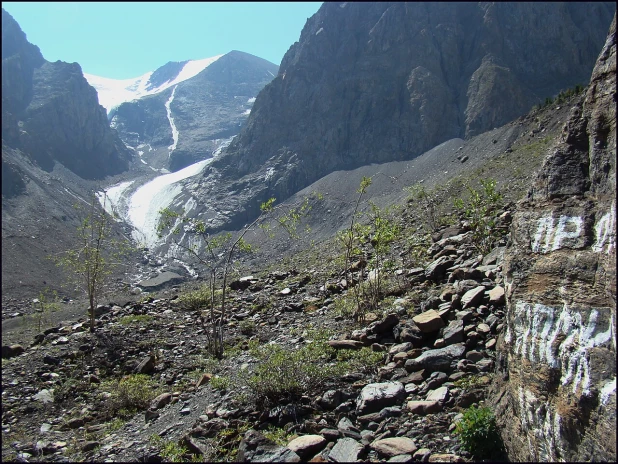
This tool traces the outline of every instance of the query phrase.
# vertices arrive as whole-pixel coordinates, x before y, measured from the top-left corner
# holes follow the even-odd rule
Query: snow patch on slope
[[[148,89],[150,78],[153,72],[148,72],[143,75],[136,78],[119,80],[84,73],[84,76],[90,85],[94,87],[97,91],[100,104],[106,109],[108,114],[115,107],[124,102],[132,101],[140,98],[144,96],[156,94],[195,76],[205,69],[224,55],[218,55],[213,57],[197,60],[192,60],[187,62],[175,78],[162,84],[159,87]]]
[[[179,133],[174,123],[174,120],[171,114],[171,104],[174,98],[175,92],[177,87],[174,88],[171,95],[167,102],[166,101],[165,106],[167,113],[167,117],[171,127],[173,139],[173,144],[168,147],[169,152],[168,157],[170,157],[173,151],[176,149],[178,141]]]

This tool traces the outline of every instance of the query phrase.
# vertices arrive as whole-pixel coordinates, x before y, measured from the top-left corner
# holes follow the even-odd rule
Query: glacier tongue
[[[137,189],[130,198],[127,217],[129,223],[134,227],[133,238],[147,247],[153,247],[159,240],[157,233],[157,225],[159,221],[159,211],[169,206],[172,202],[182,191],[181,180],[197,175],[213,159],[208,159],[196,163],[176,172],[159,176]]]

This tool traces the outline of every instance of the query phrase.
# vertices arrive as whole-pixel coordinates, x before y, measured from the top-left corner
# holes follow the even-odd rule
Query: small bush
[[[324,331],[309,331],[306,338],[313,340],[292,353],[278,345],[265,345],[251,351],[251,355],[257,358],[260,362],[254,372],[246,381],[254,395],[255,402],[259,405],[266,404],[276,404],[280,402],[294,400],[314,388],[321,387],[325,382],[342,376],[352,371],[366,371],[375,367],[382,358],[381,353],[374,354],[367,348],[356,351],[338,352],[328,345],[328,333]]]
[[[229,378],[224,376],[214,376],[210,381],[210,385],[211,385],[213,389],[220,390],[225,390],[230,387],[231,382]]]
[[[474,388],[480,386],[485,385],[484,376],[480,375],[469,375],[460,379],[459,379],[454,382],[454,386],[465,390]]]
[[[271,440],[280,446],[286,446],[293,438],[295,436],[290,434],[283,429],[272,426],[269,426],[268,429],[262,431],[263,435],[268,439]]]
[[[496,455],[501,452],[502,447],[502,443],[495,420],[494,416],[489,407],[477,408],[473,406],[463,413],[463,418],[456,425],[455,433],[459,436],[462,444],[462,448],[478,458],[489,458]]]
[[[196,290],[183,293],[179,298],[179,301],[182,308],[189,311],[205,310],[211,307],[211,303],[212,301],[210,288],[206,285]],[[215,292],[215,306],[220,302],[222,291],[220,290]]]
[[[253,335],[255,332],[256,326],[254,321],[249,319],[247,319],[240,322],[239,327],[241,333],[248,336]]]
[[[455,207],[469,223],[472,231],[472,237],[473,245],[483,254],[488,253],[493,247],[495,243],[500,237],[500,233],[496,228],[495,214],[502,206],[503,202],[503,198],[496,188],[496,181],[492,179],[480,179],[480,189],[475,189],[468,185],[468,198],[464,200],[463,198],[456,198],[454,202]]]
[[[107,431],[111,433],[123,427],[126,422],[127,421],[119,417],[117,417],[111,421],[107,423]]]
[[[108,397],[107,406],[111,414],[116,414],[122,411],[124,415],[129,415],[143,409],[147,408],[151,400],[155,398],[160,392],[157,383],[148,376],[141,374],[135,374],[124,377],[118,381],[114,380],[103,382],[100,387],[101,390],[109,392],[112,395]]]
[[[158,448],[161,457],[164,461],[173,462],[189,462],[189,452],[187,448],[173,441],[164,439],[156,434],[151,435],[149,440],[152,445]]]

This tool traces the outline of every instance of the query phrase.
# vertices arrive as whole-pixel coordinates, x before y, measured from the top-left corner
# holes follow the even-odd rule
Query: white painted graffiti
[[[549,462],[558,460],[564,449],[562,442],[561,431],[561,417],[551,406],[547,400],[543,402],[531,391],[521,386],[519,388],[519,415],[523,429],[526,433],[530,451],[534,453],[534,460],[540,462]]]
[[[594,228],[595,230],[595,242],[592,247],[593,250],[598,253],[602,253],[606,249],[607,254],[610,254],[614,248],[615,244],[615,234],[616,212],[615,203],[613,203],[610,211],[601,217],[601,219],[597,221]]]
[[[575,216],[560,216],[557,226],[552,216],[544,217],[539,219],[537,229],[532,246],[532,251],[542,253],[546,253],[560,249],[565,242],[569,241],[569,245],[574,246],[573,240],[579,238],[582,232],[583,218]]]
[[[554,368],[559,368],[562,372],[561,383],[564,387],[571,383],[573,394],[581,387],[583,394],[588,394],[590,385],[590,368],[588,358],[588,350],[612,340],[615,344],[614,323],[612,314],[607,329],[603,331],[597,325],[599,310],[593,309],[589,312],[588,322],[584,321],[580,311],[571,309],[565,304],[562,308],[555,308],[539,304],[532,304],[520,301],[515,304],[514,320],[505,337],[505,341],[509,343],[514,340],[514,353],[534,363],[544,363]]]
[[[542,217],[537,220],[537,229],[531,244],[532,252],[545,254],[565,247],[574,248],[580,248],[584,246],[585,241],[582,235],[584,221],[582,217],[574,216],[561,215],[556,222],[555,218],[551,215]],[[593,251],[600,253],[605,251],[609,254],[614,249],[615,243],[615,226],[616,218],[615,203],[613,203],[610,211],[605,214],[596,222],[594,227],[595,233],[595,241],[592,247]]]
[[[614,375],[614,378],[606,383],[601,390],[601,404],[606,405],[609,401],[612,395],[615,395],[616,391],[616,378]]]

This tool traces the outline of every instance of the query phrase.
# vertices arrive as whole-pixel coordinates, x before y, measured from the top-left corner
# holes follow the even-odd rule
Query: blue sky
[[[3,2],[2,7],[13,16],[27,36],[28,40],[39,47],[45,59],[52,61],[78,62],[85,73],[118,79],[134,78],[170,62],[205,58],[237,50],[253,54],[279,65],[284,54],[299,37],[306,20],[318,10],[321,4],[317,2],[144,2]]]

